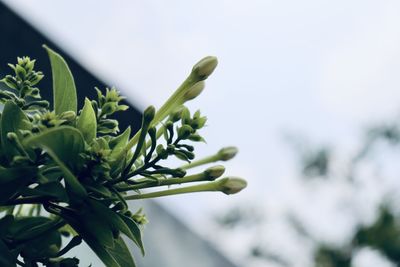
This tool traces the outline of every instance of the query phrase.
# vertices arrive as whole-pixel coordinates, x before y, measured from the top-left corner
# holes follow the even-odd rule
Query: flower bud
[[[194,66],[192,70],[192,74],[195,75],[196,79],[200,81],[207,79],[209,75],[213,74],[212,73],[215,69],[218,63],[218,61],[216,57],[211,56],[207,56],[201,60],[196,64]]]
[[[237,154],[238,150],[236,147],[230,146],[232,147],[227,147],[223,148],[220,150],[218,152],[219,159],[223,161],[227,161],[233,158]]]
[[[236,177],[225,177],[227,178],[220,179],[218,184],[220,187],[220,191],[228,195],[237,193],[239,192],[247,186],[247,182],[244,179]]]
[[[190,88],[189,89],[185,94],[183,98],[184,102],[189,101],[195,98],[200,95],[203,90],[205,87],[205,82],[203,81],[199,81]]]
[[[20,65],[16,65],[15,70],[16,75],[20,80],[24,80],[26,76],[26,74],[27,74],[25,69],[21,66]]]
[[[186,125],[184,125],[178,129],[178,137],[181,139],[187,139],[193,132],[193,128],[191,126],[184,124]]]
[[[215,180],[215,179],[220,177],[225,171],[225,167],[221,165],[217,165],[209,168],[204,171],[204,173],[207,177],[208,180]]]
[[[154,106],[148,106],[150,107],[146,108],[143,114],[143,117],[144,121],[148,122],[152,121],[155,115],[155,110]]]
[[[76,117],[76,113],[73,111],[67,111],[63,112],[60,116],[60,119],[65,119],[63,120],[71,121],[75,119]],[[38,100],[37,102],[39,102]]]
[[[8,140],[14,142],[16,142],[18,139],[18,137],[16,133],[14,132],[8,132],[7,135],[6,134]]]
[[[10,76],[12,75],[7,75],[4,79],[0,80],[5,83],[9,88],[16,89],[18,88],[18,84],[14,77]]]
[[[179,106],[173,110],[171,114],[170,115],[170,120],[173,122],[175,122],[181,119],[182,112],[184,108],[184,107],[185,106],[181,105]]]

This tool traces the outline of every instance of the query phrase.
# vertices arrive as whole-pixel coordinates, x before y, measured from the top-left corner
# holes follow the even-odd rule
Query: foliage
[[[195,161],[193,142],[200,142],[204,140],[199,131],[205,126],[206,118],[198,111],[192,114],[183,104],[198,96],[204,88],[204,81],[213,71],[218,63],[215,57],[207,57],[196,64],[187,79],[157,112],[153,106],[148,107],[143,114],[141,129],[131,137],[130,127],[119,133],[118,122],[112,118],[113,113],[125,111],[129,107],[119,103],[123,98],[115,88],[107,89],[104,93],[96,87],[97,99],[93,100],[85,99],[84,105],[79,111],[74,79],[64,59],[48,47],[44,46],[49,55],[52,71],[54,96],[52,109],[46,100],[41,99],[37,85],[43,77],[42,72],[34,70],[35,61],[27,57],[19,58],[15,65],[9,64],[14,74],[6,75],[1,81],[9,88],[0,92],[0,102],[5,106],[1,112],[0,131],[0,211],[2,216],[0,220],[0,266],[78,266],[79,260],[62,256],[84,240],[98,256],[106,266],[117,267],[135,266],[134,260],[123,240],[122,234],[132,240],[145,255],[142,239],[142,226],[148,221],[140,209],[134,213],[128,209],[127,200],[204,191],[220,191],[227,194],[237,193],[247,185],[241,178],[229,177],[218,179],[224,172],[224,166],[217,165],[195,174],[187,174],[188,170],[196,166],[232,158],[236,153],[236,149],[232,147],[222,149],[214,155]],[[148,188],[190,183],[197,184],[172,189],[144,192]],[[187,163],[178,168],[165,166],[165,161],[173,156]],[[63,246],[61,236],[69,236],[69,242]]]

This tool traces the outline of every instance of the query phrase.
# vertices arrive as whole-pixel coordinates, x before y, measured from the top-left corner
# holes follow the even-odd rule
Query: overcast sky
[[[321,189],[314,197],[296,178],[297,171],[293,155],[282,137],[286,133],[307,135],[316,145],[327,142],[335,143],[344,148],[356,143],[360,127],[372,122],[392,117],[398,112],[400,105],[400,1],[345,0],[271,1],[266,0],[236,1],[209,0],[197,1],[118,1],[90,0],[73,2],[64,0],[45,0],[39,1],[7,0],[8,3],[84,65],[109,83],[117,86],[136,105],[142,109],[151,104],[159,107],[189,73],[191,66],[204,56],[213,55],[219,57],[219,67],[208,81],[206,90],[191,106],[202,110],[209,118],[208,126],[203,132],[209,145],[199,145],[199,155],[207,155],[226,145],[236,145],[241,149],[238,157],[228,165],[228,174],[245,177],[249,182],[249,188],[241,194],[230,197],[213,194],[204,194],[166,199],[161,202],[182,217],[198,232],[210,236],[208,225],[211,216],[238,203],[251,202],[263,207],[269,216],[278,218],[289,206],[300,211],[311,224],[318,225],[317,233],[329,240],[339,239],[352,229],[348,219],[338,220],[336,230],[332,230],[329,222],[336,216],[333,210],[338,196],[351,197],[345,186],[338,184],[332,189]],[[277,243],[281,241],[289,254],[304,258],[297,262],[298,266],[307,266],[307,257],[281,238],[286,230],[277,218],[273,227],[265,230]],[[241,251],[243,247],[225,247],[225,251]],[[364,255],[359,261],[374,262]],[[327,213],[321,216],[321,210]]]

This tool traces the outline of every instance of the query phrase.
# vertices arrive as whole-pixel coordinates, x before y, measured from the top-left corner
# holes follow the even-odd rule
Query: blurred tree
[[[364,248],[369,248],[376,252],[396,266],[400,266],[400,222],[399,213],[389,200],[391,196],[386,196],[387,198],[381,199],[376,218],[369,225],[359,224],[347,239],[347,243],[339,245],[322,242],[313,237],[308,228],[293,214],[288,215],[286,220],[296,233],[303,238],[305,242],[311,242],[313,248],[313,261],[315,267],[351,267],[357,252]],[[400,144],[400,126],[395,123],[377,125],[367,129],[361,145],[344,165],[332,167],[333,154],[331,149],[327,146],[316,147],[305,145],[304,141],[295,140],[294,144],[299,156],[301,178],[306,182],[315,178],[325,183],[332,179],[338,179],[336,168],[345,169],[344,174],[339,179],[345,178],[345,183],[354,188],[361,186],[363,182],[362,177],[358,177],[358,170],[362,165],[369,164],[378,153],[388,153]],[[253,245],[248,253],[250,257],[284,267],[293,266],[291,261],[270,248],[260,245],[260,236],[256,233]],[[227,229],[231,229],[245,225],[247,230],[252,227],[249,222],[248,208],[236,208],[217,218],[218,224]],[[262,220],[253,221],[253,225],[262,224]],[[378,149],[383,145],[387,149]],[[394,150],[397,154],[399,151]]]

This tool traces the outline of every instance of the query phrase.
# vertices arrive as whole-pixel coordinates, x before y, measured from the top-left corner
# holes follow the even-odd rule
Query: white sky
[[[236,1],[221,0],[185,1],[121,1],[89,0],[76,2],[44,0],[40,1],[6,0],[8,4],[16,9],[87,67],[102,78],[120,88],[132,102],[142,108],[150,104],[160,106],[186,76],[194,63],[207,54],[219,57],[220,65],[208,82],[206,90],[192,106],[201,109],[209,118],[208,127],[203,132],[209,144],[198,148],[199,154],[206,155],[226,145],[237,145],[241,152],[235,160],[228,164],[228,174],[242,176],[249,180],[249,188],[241,194],[232,197],[210,194],[165,199],[161,202],[182,217],[198,232],[210,236],[209,220],[212,215],[237,203],[251,202],[263,207],[269,216],[276,217],[276,231],[267,229],[264,234],[276,235],[278,241],[283,235],[279,217],[287,207],[300,211],[311,224],[321,226],[316,232],[330,240],[341,239],[336,235],[349,230],[348,218],[338,222],[337,231],[325,226],[336,216],[333,211],[337,198],[350,199],[352,192],[342,184],[335,185],[334,190],[321,188],[314,196],[312,189],[304,187],[295,177],[296,170],[291,152],[282,140],[282,134],[288,132],[305,134],[318,144],[328,141],[344,147],[356,143],[360,126],[396,114],[400,105],[400,15],[400,2],[392,0],[382,1],[363,0],[347,1],[308,0],[300,1],[293,0],[273,1],[264,0]],[[242,251],[242,247],[233,245],[223,248],[227,251]],[[287,253],[300,257],[304,252],[296,250]],[[307,266],[307,258],[300,260],[299,266]],[[282,241],[284,247],[292,251],[288,242]],[[327,214],[321,216],[321,210],[325,209]],[[310,208],[310,203],[319,203]]]

